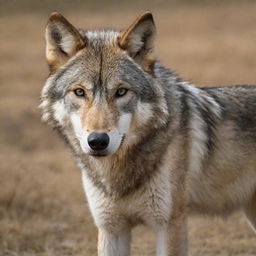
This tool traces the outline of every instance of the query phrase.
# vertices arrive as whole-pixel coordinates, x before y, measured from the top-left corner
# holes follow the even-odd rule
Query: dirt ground
[[[256,3],[252,1],[241,3],[215,4],[180,4],[153,4],[149,5],[141,3],[123,7],[116,6],[100,8],[96,6],[87,9],[85,5],[76,9],[61,8],[61,5],[54,5],[30,10],[26,0],[26,8],[22,9],[20,2],[11,0],[20,4],[16,9],[11,4],[5,6],[6,1],[0,1],[0,175],[0,256],[64,256],[68,255],[85,256],[96,255],[96,245],[97,233],[88,209],[82,188],[80,173],[76,167],[67,148],[54,132],[40,122],[40,112],[38,106],[40,91],[48,72],[44,57],[44,29],[48,13],[54,10],[61,10],[75,26],[87,28],[112,27],[118,29],[126,27],[141,12],[148,9],[153,10],[158,29],[157,56],[168,66],[175,69],[182,77],[201,86],[240,84],[256,84]],[[256,255],[256,237],[248,226],[241,213],[237,213],[227,220],[209,219],[201,217],[191,217],[189,221],[189,230],[191,255],[224,256],[249,256]],[[150,232],[141,226],[134,231],[133,256],[154,255],[154,238]]]

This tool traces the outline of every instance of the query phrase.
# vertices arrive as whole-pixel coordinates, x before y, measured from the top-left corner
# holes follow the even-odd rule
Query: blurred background
[[[86,256],[96,255],[96,244],[97,234],[83,193],[80,174],[67,148],[54,132],[40,121],[40,112],[38,108],[40,91],[48,74],[44,53],[44,31],[48,15],[53,11],[58,11],[68,18],[75,26],[87,29],[104,28],[109,27],[117,29],[126,28],[138,15],[146,10],[151,10],[154,14],[158,32],[156,55],[164,64],[178,72],[183,78],[192,82],[199,86],[207,86],[237,84],[256,84],[256,1],[238,0],[204,0],[181,0],[165,1],[161,0],[99,1],[80,0],[68,1],[47,0],[43,1],[23,0],[0,0],[0,256],[49,256],[67,255]],[[189,221],[190,246],[192,255],[223,256],[239,255],[243,256],[256,255],[256,238],[239,212],[227,220],[191,217]],[[141,226],[134,231],[133,255],[154,255],[154,239],[151,233]]]

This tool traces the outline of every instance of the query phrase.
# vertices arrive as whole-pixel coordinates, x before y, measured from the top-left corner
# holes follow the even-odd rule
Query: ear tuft
[[[86,41],[82,38],[77,29],[64,18],[60,13],[54,12],[50,16],[47,24],[45,38],[46,36],[46,57],[51,71],[55,71],[57,69],[62,65],[70,58],[74,55],[81,49],[85,47]]]
[[[153,52],[155,34],[156,30],[152,14],[150,12],[146,12],[137,18],[131,26],[119,36],[118,41],[120,48],[127,51],[130,56],[135,59],[138,63],[142,64],[149,56]]]

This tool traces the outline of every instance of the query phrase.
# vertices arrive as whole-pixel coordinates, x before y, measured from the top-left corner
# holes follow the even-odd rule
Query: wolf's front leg
[[[129,256],[130,254],[131,235],[130,230],[126,230],[115,234],[110,233],[107,231],[99,229],[98,238],[98,256]]]
[[[161,226],[157,231],[156,235],[157,241],[156,239],[157,244],[156,253],[157,256],[186,256],[188,255],[187,226],[187,217],[185,212],[180,212],[179,214],[175,214],[171,219],[169,224]]]

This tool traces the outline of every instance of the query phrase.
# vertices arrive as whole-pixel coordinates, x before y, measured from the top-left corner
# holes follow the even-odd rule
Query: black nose
[[[105,133],[98,133],[92,132],[88,137],[88,143],[90,147],[94,150],[102,150],[106,149],[109,143],[109,136]]]

